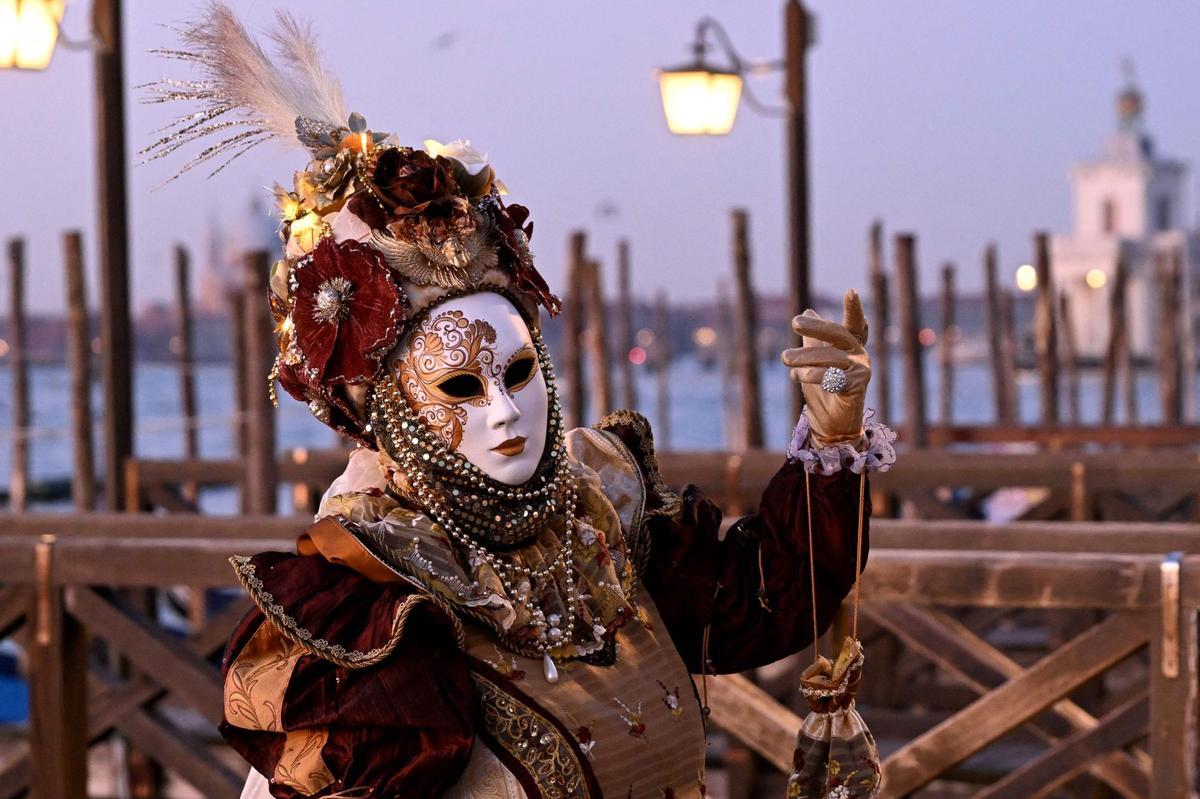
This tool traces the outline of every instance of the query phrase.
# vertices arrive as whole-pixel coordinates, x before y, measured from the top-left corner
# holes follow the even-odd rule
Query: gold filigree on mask
[[[402,390],[415,412],[453,451],[460,444],[467,417],[466,406],[485,407],[491,401],[486,382],[498,382],[505,366],[497,363],[495,329],[485,320],[468,320],[460,310],[451,310],[427,319],[408,335],[403,354],[394,367]]]

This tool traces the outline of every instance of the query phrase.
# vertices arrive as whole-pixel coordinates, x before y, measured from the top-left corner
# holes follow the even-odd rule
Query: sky
[[[782,54],[782,3],[777,0],[612,0],[590,4],[529,0],[519,3],[448,0],[437,3],[289,0],[288,9],[315,22],[329,65],[342,77],[348,106],[364,114],[373,129],[394,131],[404,143],[465,138],[489,153],[513,200],[530,207],[535,224],[534,249],[551,286],[561,283],[570,231],[587,229],[590,252],[611,268],[620,237],[632,242],[634,292],[645,297],[664,287],[675,302],[707,301],[730,270],[730,209],[749,209],[755,282],[762,293],[781,292],[786,284],[784,123],[742,107],[732,134],[719,138],[679,138],[667,132],[652,70],[686,60],[695,22],[706,13],[722,21],[745,59],[773,60]],[[1118,0],[1011,0],[990,3],[942,0],[810,0],[819,31],[810,58],[810,139],[814,288],[829,295],[865,285],[866,232],[873,217],[882,219],[887,233],[916,232],[922,291],[933,292],[941,263],[955,261],[964,291],[980,287],[984,244],[996,240],[1006,271],[1029,259],[1033,230],[1066,231],[1070,217],[1070,162],[1099,152],[1115,126],[1114,97],[1122,84],[1121,58],[1131,57],[1146,98],[1146,121],[1160,151],[1194,164],[1200,159],[1200,93],[1192,86],[1200,61],[1192,32],[1200,29],[1200,3]],[[85,231],[92,298],[97,295],[94,251],[95,183],[91,57],[62,47],[45,73],[0,71],[0,161],[6,181],[0,237],[24,236],[29,243],[29,307],[42,312],[62,309],[60,233],[73,227]],[[130,188],[134,303],[169,299],[172,289],[171,247],[183,241],[202,264],[210,229],[236,242],[263,237],[266,188],[304,166],[304,152],[267,143],[210,180],[199,170],[155,191],[175,170],[165,162],[133,168]],[[130,151],[145,145],[170,115],[163,107],[136,104],[133,86],[184,70],[145,51],[173,43],[167,26],[196,14],[201,4],[171,0],[125,0]],[[267,27],[276,2],[239,0],[233,4],[253,31]],[[63,27],[72,39],[86,38],[89,3],[70,1]],[[752,77],[754,92],[767,102],[781,102],[780,75]]]

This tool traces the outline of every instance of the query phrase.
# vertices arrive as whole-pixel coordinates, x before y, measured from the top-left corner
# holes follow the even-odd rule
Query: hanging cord
[[[857,522],[855,579],[852,601],[853,605],[852,626],[851,637],[857,640],[857,635],[860,599],[860,590],[862,571],[862,554],[864,519],[866,475],[865,468],[860,476]]]
[[[810,573],[811,600],[813,619],[813,637],[814,661],[820,657],[819,625],[817,615],[817,599],[815,569],[815,556],[811,502],[811,473],[805,468],[805,489],[809,559]]]

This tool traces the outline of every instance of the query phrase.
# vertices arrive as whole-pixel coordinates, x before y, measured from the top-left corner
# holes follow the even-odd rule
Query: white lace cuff
[[[896,432],[882,423],[873,421],[874,410],[868,410],[864,417],[864,437],[861,450],[854,442],[845,442],[817,449],[811,449],[808,445],[810,426],[806,408],[795,426],[787,452],[788,461],[801,463],[806,471],[820,475],[831,475],[843,469],[848,469],[855,474],[870,473],[876,471],[887,472],[897,459],[893,444],[896,439]]]

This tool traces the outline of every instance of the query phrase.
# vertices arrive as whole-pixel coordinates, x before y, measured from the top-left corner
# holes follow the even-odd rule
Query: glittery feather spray
[[[341,85],[323,65],[311,27],[281,10],[276,13],[277,28],[268,35],[277,48],[278,58],[273,61],[225,3],[212,2],[203,17],[178,30],[181,41],[179,49],[158,49],[150,51],[164,58],[190,62],[201,69],[201,77],[184,80],[165,78],[137,87],[145,92],[142,101],[153,104],[181,101],[197,108],[156,131],[163,136],[140,151],[145,163],[167,157],[188,144],[203,143],[204,147],[167,182],[199,165],[216,160],[220,162],[209,177],[249,150],[271,138],[298,144],[297,121],[335,129],[346,124]]]

